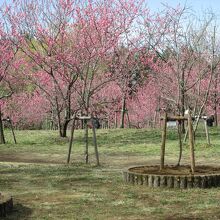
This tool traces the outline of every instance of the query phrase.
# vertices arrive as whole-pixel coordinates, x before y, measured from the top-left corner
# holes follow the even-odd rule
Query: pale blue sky
[[[166,3],[169,5],[174,7],[178,5],[178,4],[182,5],[186,5],[185,4],[192,9],[195,13],[196,14],[200,14],[201,16],[201,13],[208,10],[212,10],[219,18],[220,16],[220,0],[146,0],[150,9],[151,9],[154,11],[158,11],[159,8],[161,8],[161,3]]]
[[[157,11],[157,9],[161,7],[161,3],[167,3],[168,5],[175,6],[179,4],[184,5],[185,3],[189,6],[191,6],[193,10],[198,11],[206,10],[207,9],[211,9],[220,15],[220,0],[146,0],[146,1],[151,9]],[[0,0],[0,5],[3,1],[4,3],[4,0]],[[6,2],[10,2],[12,0],[6,0]]]
[[[185,4],[192,9],[195,13],[196,14],[200,14],[204,11],[211,10],[219,17],[220,20],[220,0],[146,0],[147,3],[150,9],[154,10],[152,11],[157,11],[162,8],[162,4],[160,3],[166,3],[169,5],[174,7],[178,5],[178,4],[182,5],[186,5]],[[0,0],[0,5],[3,1],[4,3],[4,0]],[[12,0],[6,0],[6,2],[10,2]]]

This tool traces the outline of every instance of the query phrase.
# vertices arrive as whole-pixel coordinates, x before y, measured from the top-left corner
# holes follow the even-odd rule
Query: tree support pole
[[[178,161],[177,166],[179,166],[181,161],[182,155],[182,140],[181,129],[181,125],[179,121],[178,122],[178,134],[179,144],[179,148],[180,152],[179,153],[179,157]]]
[[[194,147],[194,137],[193,132],[192,119],[189,111],[188,118],[188,122],[189,138],[190,153],[191,167],[191,171],[193,175],[195,171],[195,162]]]
[[[74,116],[71,128],[71,136],[69,144],[69,148],[67,162],[69,165],[71,155],[71,151],[72,149],[74,136],[75,126],[75,119],[76,121],[75,114]]]
[[[92,117],[91,121],[92,119],[92,124],[93,138],[94,148],[96,157],[97,165],[98,167],[100,165],[99,158],[99,156],[97,144],[96,132],[94,120]]]
[[[166,136],[167,130],[167,113],[165,113],[164,122],[164,126],[162,134],[162,138],[161,153],[160,168],[160,170],[164,169],[164,165],[165,151]]]
[[[184,141],[185,143],[188,135],[188,126],[184,136]]]
[[[204,119],[204,124],[206,136],[207,144],[210,145],[210,139],[207,125],[207,121],[205,120]]]
[[[87,165],[88,163],[89,158],[88,149],[88,123],[87,119],[84,120],[85,132],[85,137],[84,135],[85,139],[85,159]]]

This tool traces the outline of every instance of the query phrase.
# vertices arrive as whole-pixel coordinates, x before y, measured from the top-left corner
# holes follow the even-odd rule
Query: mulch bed
[[[190,166],[167,166],[162,170],[160,172],[160,168],[157,164],[157,166],[140,166],[132,167],[123,171],[123,174],[125,182],[135,184],[158,188],[158,187],[165,188],[179,188],[183,189],[196,188],[203,188],[220,187],[220,167],[206,166],[196,166],[195,172],[193,175],[191,172]]]
[[[138,167],[133,167],[128,170],[131,172],[145,174],[150,174],[167,175],[192,175],[191,172],[190,166],[165,166],[163,170],[161,172],[159,166],[142,166]],[[196,166],[195,172],[194,175],[199,175],[216,174],[220,174],[220,167],[206,166]]]

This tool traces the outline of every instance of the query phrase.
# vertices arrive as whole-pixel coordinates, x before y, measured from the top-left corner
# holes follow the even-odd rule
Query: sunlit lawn
[[[77,131],[70,165],[65,165],[68,147],[68,140],[57,137],[58,131],[16,131],[18,144],[14,145],[9,131],[6,132],[7,145],[0,145],[0,161],[5,161],[0,163],[0,192],[13,195],[15,207],[13,213],[5,219],[29,219],[86,219],[98,219],[102,220],[109,219],[168,219],[220,219],[220,188],[206,189],[177,190],[169,189],[156,189],[139,186],[128,185],[123,182],[121,170],[134,164],[159,164],[159,159],[161,135],[159,130],[133,129],[116,129],[114,130],[98,130],[98,141],[101,166],[96,168],[95,163],[94,149],[90,137],[90,164],[84,165],[83,131]],[[210,129],[212,146],[207,146],[204,131],[200,129],[197,137],[196,154],[197,164],[205,163],[219,166],[220,158],[220,131],[216,129]],[[166,163],[175,164],[178,158],[178,149],[175,131],[169,131],[166,154]],[[183,163],[188,163],[189,159],[188,145],[184,144]]]

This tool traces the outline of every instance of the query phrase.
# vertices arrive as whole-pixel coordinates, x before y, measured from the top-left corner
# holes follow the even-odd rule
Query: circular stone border
[[[6,215],[10,213],[13,209],[13,200],[11,196],[5,195],[4,195],[0,193],[0,217],[6,217]]]
[[[158,164],[157,166],[137,166],[129,167],[128,169],[124,170],[123,171],[123,177],[125,182],[138,185],[143,185],[148,187],[163,188],[177,188],[181,189],[200,188],[204,188],[219,187],[220,185],[220,171],[219,173],[211,174],[193,174],[195,175],[189,174],[178,175],[172,174],[152,174],[133,172],[129,170],[131,169],[144,167],[159,168]],[[170,167],[175,167],[173,166],[167,166]]]

